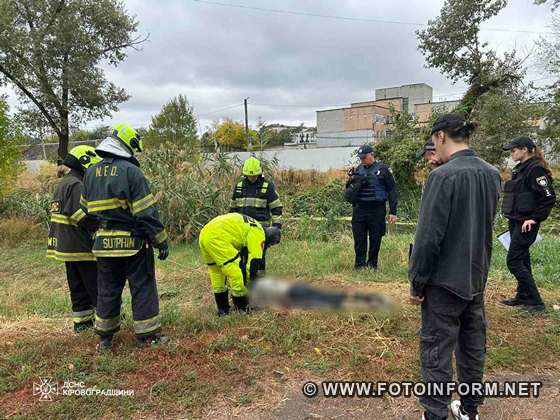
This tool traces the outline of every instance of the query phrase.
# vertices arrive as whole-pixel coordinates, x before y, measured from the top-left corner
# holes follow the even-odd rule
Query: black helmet
[[[281,236],[281,231],[278,227],[274,226],[269,227],[265,228],[265,243],[267,247],[278,244],[280,242]]]

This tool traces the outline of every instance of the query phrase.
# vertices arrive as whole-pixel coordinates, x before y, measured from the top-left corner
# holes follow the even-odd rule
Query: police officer
[[[540,225],[549,215],[554,205],[556,198],[551,173],[541,152],[529,137],[517,137],[508,144],[504,145],[503,149],[511,152],[511,158],[518,163],[513,169],[511,180],[505,183],[502,208],[504,216],[509,220],[509,229],[511,241],[507,256],[507,266],[518,282],[516,296],[511,299],[503,300],[502,303],[511,306],[519,306],[530,312],[542,312],[545,308],[532,274],[529,248],[536,238]]]
[[[280,242],[281,230],[277,227],[271,227],[263,228],[260,223],[251,217],[237,213],[230,213],[216,217],[208,222],[201,231],[199,238],[199,247],[203,260],[208,266],[208,270],[218,310],[218,316],[228,315],[230,309],[228,293],[228,285],[231,290],[233,303],[237,310],[248,311],[247,287],[250,281],[254,281],[259,272],[264,269],[262,262],[266,248]]]
[[[159,260],[167,258],[169,251],[167,236],[155,205],[156,201],[151,192],[147,181],[134,154],[143,150],[143,142],[133,128],[123,124],[114,126],[112,134],[100,143],[95,151],[104,159],[100,163],[89,168],[84,177],[84,192],[82,202],[88,213],[97,217],[100,222],[100,228],[96,234],[92,251],[98,260],[98,303],[95,320],[95,331],[101,338],[100,349],[111,349],[113,336],[120,329],[121,315],[121,296],[127,278],[131,290],[134,327],[138,347],[143,349],[146,345],[167,343],[168,338],[161,335],[161,324],[155,275],[153,246],[159,249]]]
[[[442,163],[437,154],[435,150],[435,146],[433,142],[429,139],[424,145],[422,149],[417,153],[417,159],[422,158],[425,162],[429,164],[431,169],[434,169],[442,164]]]
[[[242,173],[243,171],[244,178],[237,183],[232,196],[230,211],[245,214],[257,220],[263,227],[274,226],[281,228],[282,223],[281,219],[283,207],[273,182],[264,178],[262,174],[262,169],[260,161],[254,157],[251,157],[244,162]]]
[[[50,210],[50,224],[47,251],[47,257],[65,263],[68,283],[72,305],[72,316],[75,332],[81,332],[93,326],[94,315],[97,299],[97,267],[92,250],[92,234],[97,228],[97,221],[83,211],[80,206],[80,199],[83,187],[82,181],[85,169],[101,160],[92,146],[76,146],[70,151],[62,163],[59,173],[63,178],[55,190]]]
[[[382,238],[386,232],[385,220],[386,212],[386,201],[389,200],[389,215],[388,222],[394,224],[397,220],[397,201],[398,195],[395,180],[389,167],[382,162],[375,160],[374,151],[370,145],[366,144],[358,149],[358,153],[361,163],[358,167],[349,172],[350,177],[346,185],[346,199],[353,204],[352,224],[355,252],[355,268],[362,268],[369,267],[377,270],[378,256]],[[368,250],[368,237],[369,239],[369,253]]]

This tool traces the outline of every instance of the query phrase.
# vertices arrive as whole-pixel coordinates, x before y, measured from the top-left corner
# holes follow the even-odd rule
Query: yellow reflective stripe
[[[109,319],[105,319],[100,317],[95,313],[95,329],[104,332],[108,332],[114,330],[120,326],[121,318],[120,314],[114,317]]]
[[[87,204],[88,204],[87,200],[85,199],[83,195],[81,195],[80,198],[80,205],[85,208],[87,208]]]
[[[69,217],[76,224],[86,216],[85,212],[81,209],[79,209]]]
[[[90,310],[86,310],[72,313],[72,319],[74,323],[81,323],[95,319],[94,318],[94,313],[93,309],[88,309]]]
[[[96,236],[130,236],[132,235],[130,231],[114,230],[103,230],[101,229],[96,232]]]
[[[47,252],[47,258],[52,258],[58,261],[95,261],[95,257],[93,253],[84,252],[80,253],[73,253],[61,252],[50,248]]]
[[[91,201],[87,203],[87,211],[90,213],[119,208],[125,209],[130,207],[130,206],[127,200],[121,199],[115,197],[115,198],[106,199],[102,200]]]
[[[168,236],[166,231],[164,230],[161,231],[161,232],[157,234],[154,238],[156,243],[159,244],[166,240],[167,240]]]
[[[261,193],[266,193],[268,189],[269,184],[267,183],[269,182],[264,182],[262,185],[261,189]]]
[[[151,318],[144,320],[134,320],[134,329],[136,334],[139,334],[153,332],[161,327],[161,320],[159,314]]]
[[[157,202],[154,196],[150,193],[145,197],[132,203],[132,214],[134,215],[139,213]]]
[[[272,223],[276,223],[281,222],[282,216],[278,215],[272,215]]]
[[[64,224],[69,225],[74,225],[73,221],[67,216],[60,214],[51,214],[50,221],[54,223]]]
[[[280,199],[277,199],[268,204],[270,209],[274,209],[280,207],[282,207],[282,203],[281,203]]]
[[[256,198],[238,198],[234,200],[237,206],[240,207],[249,207],[266,208],[267,206],[267,201],[266,199]]]
[[[123,257],[132,256],[136,254],[141,250],[139,249],[129,249],[127,250],[92,250],[93,254],[97,257]]]
[[[243,185],[243,181],[239,181],[237,185],[237,187],[242,187]]]

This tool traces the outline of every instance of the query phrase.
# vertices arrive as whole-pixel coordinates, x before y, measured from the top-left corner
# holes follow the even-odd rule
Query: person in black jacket
[[[393,224],[397,222],[397,206],[398,194],[396,184],[391,169],[381,161],[376,161],[373,148],[367,144],[357,149],[361,164],[349,172],[349,178],[346,184],[345,198],[353,204],[352,225],[355,253],[355,268],[359,269],[367,267],[376,270],[378,263],[378,256],[382,239],[386,232],[385,218],[386,214],[386,202],[389,201],[389,223]],[[368,250],[368,238],[369,240],[369,253]]]
[[[96,151],[104,160],[89,168],[84,177],[84,188],[80,206],[100,221],[100,228],[95,235],[92,250],[98,261],[98,303],[95,316],[95,331],[100,337],[100,350],[111,350],[114,334],[120,329],[122,293],[127,280],[131,291],[134,329],[138,348],[167,343],[169,338],[161,334],[161,321],[156,280],[153,248],[158,248],[158,259],[165,260],[169,254],[168,238],[156,206],[156,200],[134,154],[143,151],[143,142],[134,129],[123,124],[117,124],[111,134],[97,146]]]
[[[497,209],[501,187],[501,180],[498,170],[477,156],[468,146],[469,139],[476,126],[461,115],[453,113],[444,115],[436,120],[432,128],[431,136],[438,157],[443,164],[430,172],[423,194],[416,233],[409,266],[410,303],[421,304],[420,352],[422,375],[425,382],[449,382],[453,380],[452,355],[454,350],[457,363],[458,381],[468,383],[482,382],[485,358],[486,328],[484,305],[484,294],[491,256],[493,235],[493,224]],[[422,419],[431,420],[446,419],[451,395],[421,396],[420,402],[426,410]],[[461,401],[453,401],[450,406],[455,419],[478,420],[478,407],[482,402],[482,395],[462,395]]]
[[[243,178],[235,186],[232,196],[230,208],[230,212],[245,214],[255,219],[264,227],[274,226],[280,228],[282,227],[282,218],[283,206],[273,182],[264,178],[261,164],[259,160],[254,157],[250,157],[244,162],[243,169]]]
[[[97,304],[97,266],[92,249],[92,234],[97,230],[98,222],[80,208],[80,200],[83,189],[83,178],[85,170],[101,160],[92,146],[82,145],[72,148],[60,166],[58,175],[63,177],[54,194],[50,210],[50,221],[47,250],[47,257],[65,263],[68,283],[72,305],[72,316],[75,332],[80,332],[94,326],[94,311]]]
[[[503,300],[502,303],[511,306],[519,306],[530,312],[542,312],[545,308],[532,274],[529,249],[536,238],[541,224],[549,215],[555,203],[556,196],[554,191],[551,173],[541,153],[531,139],[527,137],[518,137],[502,147],[504,150],[511,151],[511,156],[514,161],[519,162],[512,171],[512,178],[504,185],[504,196],[502,208],[503,214],[509,221],[509,229],[511,241],[507,256],[507,265],[510,271],[516,277],[518,283],[516,296],[511,299]]]

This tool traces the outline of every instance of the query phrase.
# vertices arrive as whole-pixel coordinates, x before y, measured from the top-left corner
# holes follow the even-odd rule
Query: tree
[[[469,84],[468,90],[463,98],[459,109],[468,115],[472,112],[478,99],[488,91],[506,88],[522,79],[521,69],[522,61],[516,58],[515,52],[505,53],[503,57],[499,57],[496,53],[488,48],[488,44],[481,42],[479,36],[481,23],[498,14],[507,5],[507,0],[446,0],[437,19],[430,21],[426,29],[418,31],[419,47],[425,57],[428,68],[437,68],[453,82],[462,80]]]
[[[116,0],[0,0],[0,75],[16,87],[23,101],[34,105],[42,114],[59,139],[58,156],[62,158],[66,157],[71,124],[78,126],[86,120],[105,117],[118,109],[118,104],[130,98],[125,91],[107,80],[100,64],[105,63],[114,66],[125,59],[128,46],[134,48],[145,40],[134,36],[138,24],[136,20],[127,14],[122,3]]]
[[[163,106],[160,113],[152,117],[151,124],[145,136],[145,141],[147,146],[152,146],[170,142],[188,150],[192,150],[200,145],[197,133],[197,121],[193,114],[193,109],[189,104],[186,96],[182,95],[178,95]]]
[[[507,92],[491,91],[484,95],[478,102],[476,107],[473,111],[472,118],[481,126],[475,132],[471,142],[474,150],[484,159],[493,165],[502,165],[506,156],[502,149],[502,145],[509,142],[514,138],[521,135],[535,135],[538,128],[530,122],[538,120],[542,107],[538,104],[531,104],[524,91],[518,91]]]
[[[392,169],[400,190],[411,191],[418,189],[418,186],[414,176],[416,171],[417,160],[416,155],[421,148],[427,135],[417,128],[417,119],[407,112],[397,112],[392,108],[390,118],[392,122],[390,131],[387,136],[376,143],[374,148],[376,156],[387,164]]]
[[[245,129],[244,125],[228,118],[221,122],[215,122],[212,131],[212,138],[220,145],[228,146],[235,149],[242,150],[246,150],[248,146],[247,138],[245,134]],[[250,129],[249,134],[253,139],[253,143],[256,143],[257,135],[255,130]]]
[[[550,0],[551,6],[552,11],[555,11],[560,5],[560,0]],[[538,5],[543,5],[541,4],[549,3],[549,0],[534,0],[534,3]]]
[[[9,117],[8,112],[8,106],[4,97],[0,97],[0,197],[9,191],[16,179],[21,168],[19,162],[21,154],[18,146],[23,143],[23,138],[16,125],[16,122]]]

